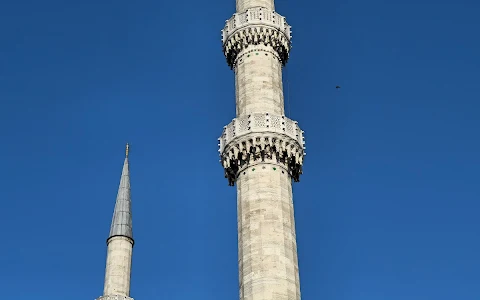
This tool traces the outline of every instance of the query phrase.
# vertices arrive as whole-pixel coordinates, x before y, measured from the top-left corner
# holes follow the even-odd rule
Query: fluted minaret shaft
[[[275,10],[274,4],[274,0],[236,0],[236,8],[237,12],[243,12],[248,9],[250,8],[257,7],[263,7],[269,9],[273,11]]]
[[[282,67],[286,64],[289,57],[291,36],[290,27],[286,22],[285,18],[274,12],[274,0],[237,0],[237,13],[227,21],[223,33],[223,49],[229,65],[235,72],[236,96],[236,118],[226,126],[220,139],[220,151],[221,161],[230,185],[237,185],[238,236],[240,300],[300,300],[300,288],[292,190],[292,180],[298,182],[302,171],[304,152],[303,133],[296,122],[285,117],[282,78]]]
[[[237,117],[254,113],[260,113],[267,112],[279,115],[284,115],[284,101],[282,79],[282,63],[272,53],[271,47],[263,45],[256,45],[257,52],[253,52],[241,60],[244,60],[235,67],[236,107],[236,113]]]
[[[130,282],[131,276],[132,254],[134,242],[132,228],[131,200],[130,181],[129,164],[128,155],[129,147],[127,144],[126,156],[124,163],[118,191],[109,236],[107,240],[107,256],[103,296],[97,300],[133,300],[130,296]]]

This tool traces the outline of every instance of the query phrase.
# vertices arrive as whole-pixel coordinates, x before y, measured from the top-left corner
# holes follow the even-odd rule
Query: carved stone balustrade
[[[287,136],[294,140],[297,140],[299,144],[303,146],[304,144],[303,132],[298,125],[298,122],[292,120],[284,116],[274,115],[267,113],[254,113],[252,114],[233,119],[231,123],[224,127],[223,133],[219,139],[220,143],[220,147],[219,151],[221,154],[224,150],[226,145],[234,139],[246,134],[254,132],[254,133],[269,132],[282,134]]]
[[[235,31],[247,26],[252,25],[262,25],[271,27],[278,30],[284,34],[290,41],[291,37],[291,26],[286,22],[286,18],[275,12],[266,8],[258,7],[248,9],[248,10],[242,13],[235,13],[230,19],[226,21],[226,25],[222,31],[222,42],[224,43],[233,35]]]
[[[132,298],[127,296],[115,295],[110,295],[106,296],[102,296],[96,299],[97,300],[135,300]]]
[[[291,46],[291,27],[286,21],[285,17],[271,10],[261,7],[251,8],[244,12],[234,14],[233,17],[226,21],[226,25],[222,31],[222,35],[223,49],[229,66],[233,68],[236,63],[236,60],[239,53],[250,46],[259,45],[271,46],[277,53],[279,58],[283,65],[287,63]]]
[[[299,182],[299,177],[302,172],[303,161],[305,154],[304,140],[303,131],[299,128],[298,123],[283,116],[266,113],[257,113],[233,119],[231,123],[224,127],[223,133],[219,139],[219,146],[220,160],[225,170],[225,177],[229,179],[229,184],[233,186],[239,173],[253,164],[260,163],[269,163],[277,165],[281,167],[289,173],[295,182]]]

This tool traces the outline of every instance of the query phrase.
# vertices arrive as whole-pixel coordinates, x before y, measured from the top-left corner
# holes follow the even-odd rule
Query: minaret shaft
[[[237,0],[237,13],[227,21],[222,33],[225,56],[229,65],[235,72],[236,102],[236,118],[226,126],[220,139],[220,151],[221,161],[230,185],[237,185],[238,241],[240,300],[301,300],[292,190],[292,180],[298,182],[302,169],[304,153],[303,133],[295,122],[284,116],[284,102],[282,78],[282,69],[289,57],[291,35],[290,28],[284,17],[274,12],[274,0]]]
[[[284,101],[282,79],[282,66],[280,61],[273,54],[273,48],[264,46],[256,46],[259,51],[243,54],[242,63],[238,64],[235,69],[236,103],[236,113],[237,117],[254,113],[262,113],[267,112],[279,115],[284,115]],[[251,51],[253,47],[249,47],[245,52]]]
[[[255,171],[248,170],[246,175],[242,174],[237,178],[238,240],[239,262],[240,300],[300,300],[300,289],[295,231],[291,177],[281,169],[274,170],[271,164],[260,164],[255,167]]]
[[[130,281],[132,260],[133,240],[127,237],[120,236],[116,236],[109,239],[108,244],[106,269],[105,274],[104,295],[111,295],[130,296]]]
[[[130,179],[129,162],[128,158],[129,150],[129,146],[127,143],[126,154],[116,200],[109,236],[107,240],[107,254],[103,295],[96,300],[133,300],[130,296],[130,285],[133,247],[134,243],[132,225],[131,200]]]
[[[250,8],[257,7],[262,7],[267,8],[273,11],[275,10],[274,4],[274,0],[236,0],[236,8],[237,12],[243,12],[248,9]]]

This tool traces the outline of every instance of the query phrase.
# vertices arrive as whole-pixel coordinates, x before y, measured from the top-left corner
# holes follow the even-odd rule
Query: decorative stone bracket
[[[220,161],[225,171],[225,176],[228,180],[230,186],[233,186],[240,172],[248,166],[257,162],[264,162],[276,164],[283,168],[288,172],[295,182],[298,182],[301,174],[305,152],[303,133],[296,122],[283,116],[266,114],[253,114],[234,119],[229,125],[225,126],[223,133],[219,140]]]
[[[232,68],[235,66],[237,57],[240,52],[252,45],[258,45],[263,44],[266,46],[271,46],[277,52],[281,62],[284,66],[288,60],[291,46],[291,27],[286,21],[285,17],[271,10],[261,7],[251,8],[244,12],[234,14],[233,17],[226,21],[226,25],[222,31],[223,50],[227,60],[228,65]]]

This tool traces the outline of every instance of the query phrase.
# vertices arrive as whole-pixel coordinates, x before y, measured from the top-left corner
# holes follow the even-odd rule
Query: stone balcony
[[[248,134],[255,133],[277,133],[288,137],[296,141],[303,147],[305,143],[304,140],[303,132],[298,125],[298,122],[292,120],[284,116],[265,113],[256,113],[244,116],[233,119],[231,123],[224,127],[223,133],[219,139],[219,150],[220,154],[223,153],[228,144],[235,139]]]
[[[109,295],[105,296],[102,296],[96,299],[97,300],[135,300],[132,298],[127,296],[115,295]]]
[[[286,22],[286,18],[275,12],[266,8],[260,7],[254,7],[256,8],[251,8],[241,13],[235,13],[230,19],[226,21],[226,25],[222,31],[222,41],[225,45],[225,43],[236,31],[248,26],[253,25],[262,25],[276,29],[285,35],[285,36],[290,42],[291,38],[291,26]]]
[[[227,64],[233,69],[236,65],[236,61],[240,53],[250,47],[254,47],[259,45],[270,46],[276,52],[276,56],[284,66],[288,62],[291,45],[291,28],[286,21],[285,17],[269,9],[261,7],[255,7],[241,13],[235,13],[232,18],[226,21],[226,24],[222,32],[223,52],[227,60]]]
[[[284,169],[290,175],[294,182],[298,182],[301,175],[305,153],[305,145],[303,133],[296,122],[282,115],[277,115],[266,113],[256,113],[244,116],[233,119],[231,123],[224,127],[223,133],[219,139],[219,148],[220,162],[224,169],[224,174],[228,181],[230,186],[234,185],[240,173],[247,168],[257,164],[273,164]]]

